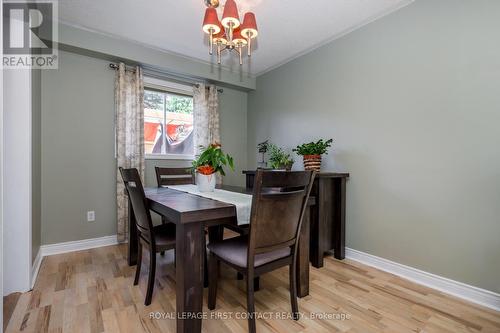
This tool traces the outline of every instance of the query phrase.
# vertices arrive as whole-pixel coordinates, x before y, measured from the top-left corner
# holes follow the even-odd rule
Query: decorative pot
[[[320,171],[321,167],[321,155],[304,155],[303,157],[304,169],[307,170],[311,170]]]
[[[216,182],[216,173],[211,174],[209,175],[205,175],[198,173],[196,175],[196,183],[199,191],[202,192],[212,192],[215,190]]]

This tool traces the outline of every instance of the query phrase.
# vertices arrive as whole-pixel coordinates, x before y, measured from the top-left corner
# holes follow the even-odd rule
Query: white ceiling
[[[248,10],[255,11],[259,30],[256,47],[250,62],[245,58],[244,70],[257,75],[276,67],[329,41],[395,10],[414,0],[280,0],[236,0],[241,15]],[[209,62],[214,60],[208,55],[206,38],[201,28],[205,8],[203,0],[103,0],[96,1],[80,0],[59,0],[59,17],[61,22],[133,41],[156,48]],[[223,64],[234,66],[233,56],[223,60]]]

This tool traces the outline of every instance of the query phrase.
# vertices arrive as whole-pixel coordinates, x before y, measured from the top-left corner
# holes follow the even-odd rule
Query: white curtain
[[[117,237],[119,242],[123,242],[127,240],[128,236],[128,200],[120,173],[117,167],[128,168],[137,168],[142,179],[144,179],[144,108],[143,104],[144,94],[144,90],[143,73],[141,67],[136,67],[135,70],[127,70],[124,64],[120,62],[115,81],[115,107],[116,117],[115,121],[117,169]]]
[[[218,93],[215,85],[210,85],[207,91],[205,84],[201,83],[194,86],[193,91],[194,117],[194,135],[195,155],[200,154],[200,147],[205,147],[212,143],[220,143],[219,115],[218,108]],[[222,181],[220,175],[217,175],[218,184]]]

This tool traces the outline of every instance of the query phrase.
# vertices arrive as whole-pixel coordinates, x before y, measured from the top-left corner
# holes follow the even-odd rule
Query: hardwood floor
[[[256,293],[256,311],[266,318],[257,319],[257,332],[423,332],[500,332],[500,313],[407,281],[390,274],[348,260],[340,261],[327,256],[323,269],[311,268],[311,282],[310,295],[299,300],[299,309],[305,317],[322,315],[337,316],[337,318],[302,319],[298,321],[276,318],[277,314],[290,314],[287,267],[261,277],[261,290]],[[143,267],[140,285],[133,287],[134,267],[127,266],[125,244],[65,254],[56,255],[44,258],[34,290],[20,296],[7,328],[8,332],[175,332],[175,319],[164,318],[175,311],[175,288],[173,254],[170,250],[164,257],[158,256],[157,278],[152,303],[148,308],[143,305],[147,279],[147,268]],[[222,265],[216,311],[210,312],[206,306],[206,288],[203,309],[209,319],[203,321],[203,332],[247,332],[247,323],[245,318],[217,319],[210,316],[229,316],[244,313],[246,304],[243,281],[236,280],[234,271]],[[151,318],[151,313],[165,317],[159,319]],[[342,320],[338,317],[343,314],[348,317]]]
[[[3,297],[3,331],[5,331],[8,323],[17,304],[17,302],[22,293],[19,292],[15,292]]]

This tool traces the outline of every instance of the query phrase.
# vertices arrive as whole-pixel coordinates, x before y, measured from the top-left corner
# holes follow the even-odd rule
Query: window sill
[[[193,161],[196,157],[192,155],[178,154],[146,154],[145,157],[146,160],[182,160]]]

